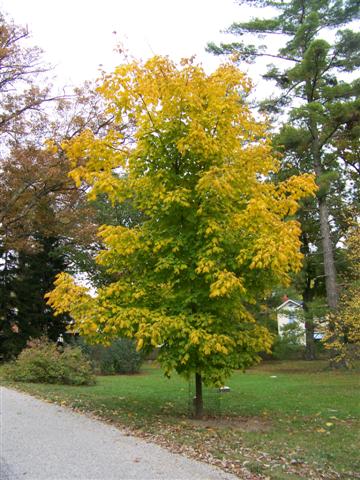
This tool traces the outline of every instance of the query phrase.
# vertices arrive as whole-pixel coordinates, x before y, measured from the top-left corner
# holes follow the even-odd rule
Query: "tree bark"
[[[202,418],[203,414],[203,406],[202,385],[202,378],[200,373],[196,373],[195,376],[195,384],[196,390],[194,402],[195,412],[195,417],[198,418]]]
[[[326,193],[323,193],[318,196],[318,203],[320,223],[321,242],[323,251],[324,267],[326,294],[328,307],[334,310],[337,306],[338,300],[338,294],[335,264],[329,224],[329,213],[327,204]],[[319,138],[319,132],[315,120],[310,120],[310,130],[313,138],[311,148],[313,159],[314,170],[316,175],[318,181],[323,173],[323,169],[321,161],[321,148]]]
[[[330,234],[329,219],[328,206],[327,208],[326,197],[323,198],[319,198],[318,202],[319,206],[320,224],[321,238],[323,250],[325,280],[327,303],[331,309],[336,309],[338,302],[338,293],[336,275],[336,271],[331,238]]]
[[[316,360],[316,353],[314,335],[314,321],[312,313],[309,308],[309,305],[313,299],[314,295],[313,289],[311,285],[312,283],[313,277],[310,266],[307,262],[305,270],[306,279],[304,287],[302,292],[303,304],[303,308],[305,320],[305,339],[306,343],[304,356],[306,360]],[[302,241],[302,252],[306,256],[310,256],[310,251],[309,240],[307,234],[303,232],[301,237]]]
[[[316,353],[314,335],[314,324],[312,320],[307,320],[305,323],[306,340],[305,359],[309,361],[317,360],[316,359]]]

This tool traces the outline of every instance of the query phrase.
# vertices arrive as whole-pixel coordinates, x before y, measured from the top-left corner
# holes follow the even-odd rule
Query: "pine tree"
[[[37,239],[40,249],[36,252],[18,252],[11,257],[7,263],[6,270],[1,272],[0,280],[2,281],[0,315],[0,324],[2,328],[0,351],[3,358],[10,358],[17,355],[23,349],[30,338],[37,338],[44,335],[55,341],[60,333],[64,333],[69,318],[66,314],[55,318],[44,298],[45,293],[52,288],[55,276],[66,267],[64,256],[61,251],[59,239],[42,237]]]
[[[335,309],[338,302],[338,287],[334,253],[337,233],[331,230],[330,218],[336,218],[335,210],[331,204],[331,194],[340,178],[345,176],[358,165],[347,149],[341,148],[340,139],[349,141],[346,146],[359,144],[360,132],[358,127],[360,111],[360,79],[346,80],[344,74],[354,74],[360,65],[360,33],[346,27],[360,16],[360,3],[356,0],[287,0],[283,1],[261,0],[240,0],[239,5],[254,7],[272,7],[273,17],[267,19],[255,18],[247,22],[233,24],[227,32],[240,36],[248,34],[259,39],[266,37],[266,45],[276,45],[272,37],[283,38],[283,46],[275,52],[263,45],[248,44],[244,41],[219,45],[209,44],[208,49],[216,54],[232,54],[240,61],[252,62],[258,59],[271,59],[278,64],[269,65],[264,75],[265,79],[274,81],[280,93],[262,103],[262,107],[272,113],[288,113],[288,119],[282,128],[277,141],[285,153],[283,175],[287,167],[293,171],[315,173],[318,187],[316,216],[320,225],[319,233],[323,258],[327,303],[330,308]],[[344,159],[353,166],[348,170],[343,169]],[[336,34],[333,42],[329,38],[335,29]]]

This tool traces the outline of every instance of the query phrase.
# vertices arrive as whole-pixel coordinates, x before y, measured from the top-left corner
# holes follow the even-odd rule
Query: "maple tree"
[[[267,329],[258,324],[247,307],[275,284],[288,282],[290,271],[300,268],[301,260],[298,222],[294,219],[299,199],[314,192],[315,185],[311,175],[295,176],[279,184],[270,182],[269,173],[277,170],[279,163],[273,155],[266,126],[253,118],[246,100],[251,84],[233,64],[223,65],[209,75],[191,60],[184,60],[179,67],[167,58],[155,57],[144,63],[136,61],[120,65],[113,74],[106,75],[99,90],[114,121],[105,135],[95,135],[89,130],[83,132],[64,147],[75,168],[70,174],[76,181],[91,186],[89,198],[106,194],[111,202],[130,202],[142,216],[137,225],[103,225],[98,232],[105,246],[96,259],[113,277],[113,281],[97,290],[96,296],[90,295],[86,287],[77,284],[66,272],[57,277],[55,289],[48,294],[48,301],[58,314],[69,313],[74,320],[73,329],[96,342],[107,342],[119,336],[136,338],[138,349],[148,350],[159,346],[158,360],[168,376],[173,370],[187,376],[195,374],[196,394],[195,407],[198,417],[202,414],[202,383],[221,385],[233,369],[246,367],[257,361],[259,352],[269,350],[272,338]]]

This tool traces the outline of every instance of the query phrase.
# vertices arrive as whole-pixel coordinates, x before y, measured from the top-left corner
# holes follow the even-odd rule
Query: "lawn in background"
[[[265,363],[244,373],[236,372],[227,384],[232,390],[228,393],[221,393],[216,389],[205,389],[205,399],[206,417],[201,421],[190,418],[193,386],[178,376],[166,380],[159,368],[147,365],[139,375],[98,377],[97,385],[90,387],[80,387],[32,384],[17,384],[17,388],[58,403],[88,412],[127,428],[139,435],[178,451],[218,465],[237,474],[242,478],[301,479],[339,478],[350,479],[360,478],[360,388],[359,371],[328,371],[324,362],[306,362],[298,361]]]

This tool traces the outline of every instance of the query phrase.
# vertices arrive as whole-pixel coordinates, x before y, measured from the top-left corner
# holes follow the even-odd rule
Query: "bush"
[[[273,345],[272,349],[273,357],[278,360],[284,360],[299,359],[303,357],[305,350],[305,345],[300,342],[304,336],[304,332],[297,322],[292,323],[287,325],[283,328],[282,336],[277,336]]]
[[[81,347],[85,353],[89,356],[96,371],[102,374],[133,374],[138,373],[144,358],[142,354],[136,351],[135,344],[132,340],[121,338],[113,342],[108,348],[101,345],[87,345],[81,341]]]
[[[75,385],[91,385],[95,383],[95,377],[90,363],[80,348],[76,347],[65,346],[62,352],[58,350],[55,344],[50,342],[44,338],[28,341],[28,346],[21,352],[16,361],[5,366],[4,377],[10,380],[22,382],[43,383]]]

